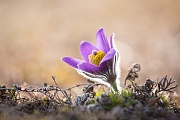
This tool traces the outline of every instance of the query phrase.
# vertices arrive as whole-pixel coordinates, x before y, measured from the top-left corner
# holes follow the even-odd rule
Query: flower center
[[[91,52],[93,53],[88,56],[89,60],[89,62],[97,66],[98,66],[102,59],[105,55],[105,53],[100,50],[98,51],[94,50]]]

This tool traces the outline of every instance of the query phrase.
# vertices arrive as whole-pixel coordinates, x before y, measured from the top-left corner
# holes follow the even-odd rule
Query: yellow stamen
[[[89,60],[89,62],[97,66],[98,66],[102,59],[105,55],[105,53],[100,50],[98,51],[93,50],[92,52],[93,53],[88,56]]]

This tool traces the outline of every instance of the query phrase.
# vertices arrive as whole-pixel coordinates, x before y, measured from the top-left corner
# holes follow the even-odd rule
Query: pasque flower
[[[114,32],[110,37],[110,42],[108,42],[108,40],[104,32],[104,28],[100,28],[97,33],[96,36],[96,42],[97,42],[96,46],[89,42],[85,41],[81,42],[80,47],[80,52],[84,60],[82,60],[70,57],[63,57],[62,60],[77,70],[77,72],[86,78],[90,80],[98,82],[106,85],[112,89],[114,91],[121,91],[120,82],[120,57],[117,51],[114,41]]]

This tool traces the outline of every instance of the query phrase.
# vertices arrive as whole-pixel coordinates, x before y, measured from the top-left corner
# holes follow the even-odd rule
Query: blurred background
[[[122,85],[124,84],[124,80],[128,72],[128,68],[132,66],[132,64],[136,62],[140,63],[142,68],[137,82],[140,84],[148,78],[155,80],[160,79],[166,75],[171,76],[180,83],[180,0],[112,0],[92,0],[86,1],[78,0],[74,1],[66,0],[55,0],[51,1],[47,0],[11,0],[0,0],[0,84],[11,85],[15,83],[21,84],[25,83],[40,86],[45,82],[49,84],[54,84],[54,83],[50,76],[56,76],[56,79],[59,86],[65,88],[78,83],[86,82],[85,78],[82,77],[73,69],[65,63],[61,61],[61,57],[66,56],[70,56],[81,59],[79,51],[79,45],[82,40],[86,40],[95,43],[96,41],[96,33],[100,27],[104,27],[106,33],[108,37],[114,32],[117,46],[121,55],[121,69],[122,73],[121,80]],[[176,90],[180,91],[180,86]]]

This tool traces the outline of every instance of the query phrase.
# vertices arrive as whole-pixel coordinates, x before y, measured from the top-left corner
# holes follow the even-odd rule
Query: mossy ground
[[[130,84],[124,87],[120,93],[118,92],[115,93],[110,90],[101,84],[96,83],[92,83],[79,84],[69,88],[65,89],[61,89],[55,82],[56,86],[45,84],[41,87],[34,86],[22,87],[18,84],[14,84],[13,87],[8,87],[4,85],[0,85],[0,120],[9,120],[13,119],[24,120],[61,120],[86,120],[128,120],[132,119],[141,120],[180,120],[180,95],[176,93],[173,89],[177,87],[177,85],[173,86],[175,82],[171,77],[164,76],[160,81],[154,81],[148,78],[143,85],[137,85],[134,80],[137,78],[139,70],[137,65],[134,65],[130,70],[127,77],[125,81],[130,81]],[[79,87],[84,85],[82,95],[75,95],[73,98],[68,91],[76,87]],[[102,86],[100,90],[96,90],[96,86]],[[55,78],[52,79],[55,81]]]

